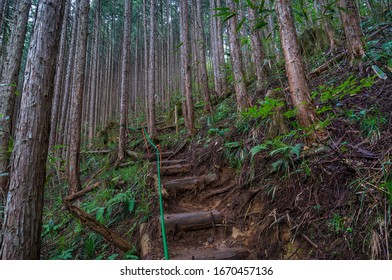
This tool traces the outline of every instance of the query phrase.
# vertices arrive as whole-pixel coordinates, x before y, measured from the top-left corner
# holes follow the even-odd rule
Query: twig
[[[302,232],[301,236],[310,244],[315,248],[319,250],[319,246],[312,241],[311,241],[309,237],[308,237],[304,234]]]

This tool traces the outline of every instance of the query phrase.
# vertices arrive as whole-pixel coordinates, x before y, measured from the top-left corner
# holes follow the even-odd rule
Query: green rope
[[[164,255],[165,260],[169,260],[169,256],[168,249],[166,234],[165,228],[164,217],[163,202],[162,195],[161,176],[160,157],[160,153],[158,147],[154,144],[150,138],[148,133],[147,132],[145,127],[144,130],[147,139],[149,143],[153,146],[156,151],[157,159],[157,171],[158,185],[158,189],[160,208],[160,214],[161,226],[163,243]]]

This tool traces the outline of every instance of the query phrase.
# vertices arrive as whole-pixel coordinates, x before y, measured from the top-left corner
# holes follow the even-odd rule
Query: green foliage
[[[337,87],[333,86],[327,86],[323,85],[319,86],[318,91],[312,92],[312,99],[319,98],[323,103],[330,102],[337,102],[347,96],[353,96],[361,92],[365,88],[369,88],[373,86],[375,82],[375,76],[364,78],[359,80],[351,74],[348,79],[338,86]]]
[[[268,150],[270,151],[268,155],[277,159],[271,164],[273,172],[284,174],[284,178],[288,176],[292,173],[297,173],[303,171],[308,175],[310,174],[310,170],[308,165],[304,162],[300,160],[300,167],[302,168],[297,169],[296,166],[299,163],[295,162],[300,158],[300,154],[303,146],[304,145],[299,143],[294,145],[287,144],[282,141],[282,137],[277,137],[260,145],[254,146],[250,151],[252,160],[252,164],[256,154],[262,151]]]
[[[73,254],[72,256],[73,249],[66,249],[68,250],[61,251],[60,254],[52,258],[52,260],[69,260],[73,259]]]
[[[252,107],[247,109],[246,111],[242,112],[242,114],[245,118],[252,119],[257,119],[259,118],[264,119],[272,114],[274,109],[284,106],[285,104],[282,100],[278,99],[274,99],[267,97],[265,97],[264,101],[259,102],[259,106],[256,105]]]
[[[245,158],[245,153],[246,155],[245,149],[244,149],[242,144],[238,142],[229,142],[224,144],[224,155],[227,160],[228,158],[229,163],[231,167],[236,169],[240,169]]]
[[[211,135],[215,135],[220,136],[222,137],[226,135],[230,130],[229,128],[225,128],[221,129],[217,128],[211,128],[208,130],[208,134]]]
[[[102,237],[94,233],[92,233],[88,235],[84,243],[84,251],[87,259],[94,259],[98,244],[101,242],[102,238]]]
[[[211,120],[212,124],[215,124],[220,122],[224,120],[231,120],[236,118],[236,113],[234,109],[233,111],[233,106],[229,106],[228,102],[221,102],[218,107],[214,112],[212,116],[211,115]]]
[[[382,170],[384,174],[383,179],[381,182],[380,187],[381,190],[385,192],[385,195],[389,204],[392,205],[392,174],[390,171],[392,164],[392,162],[391,161],[384,163],[382,166]]]
[[[346,111],[346,114],[350,121],[354,123],[359,123],[362,131],[365,137],[369,139],[371,143],[375,143],[380,139],[381,135],[381,126],[387,123],[387,120],[381,113],[377,108],[373,107],[368,110],[365,109],[361,110],[357,113],[353,110]]]
[[[345,221],[344,219],[341,215],[334,213],[332,217],[327,224],[329,229],[336,234],[343,233],[350,233],[354,230],[350,227],[348,227],[345,225]]]

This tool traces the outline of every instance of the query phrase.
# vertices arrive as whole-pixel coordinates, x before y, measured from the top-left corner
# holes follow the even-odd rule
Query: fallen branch
[[[338,62],[345,57],[345,53],[343,52],[339,54],[327,61],[323,64],[308,74],[307,78],[310,79],[314,78],[314,77],[323,72],[327,70],[331,65],[332,64],[334,64]]]
[[[75,217],[81,221],[81,223],[88,227],[95,232],[101,235],[107,241],[113,244],[120,249],[125,252],[129,251],[133,247],[128,242],[123,239],[117,234],[111,230],[104,226],[100,224],[97,220],[87,213],[81,209],[71,204],[71,202],[64,199],[63,202],[66,207],[71,213]]]
[[[79,198],[89,192],[90,192],[99,186],[102,183],[98,182],[94,184],[85,188],[78,192],[68,196],[69,197],[64,198],[65,201],[71,202],[78,198]]]
[[[105,164],[104,166],[91,176],[89,178],[86,182],[85,184],[86,186],[90,185],[91,181],[94,179],[101,173],[109,167],[109,164]]]
[[[80,153],[85,154],[107,154],[113,151],[111,150],[97,150],[93,151],[83,151]]]
[[[311,245],[316,249],[319,249],[319,246],[312,241],[311,241],[309,237],[308,237],[304,234],[302,232],[301,236]]]

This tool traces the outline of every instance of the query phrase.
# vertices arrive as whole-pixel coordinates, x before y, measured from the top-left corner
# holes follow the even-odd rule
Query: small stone
[[[208,243],[211,244],[214,242],[214,238],[212,237],[211,237],[207,239]]]

